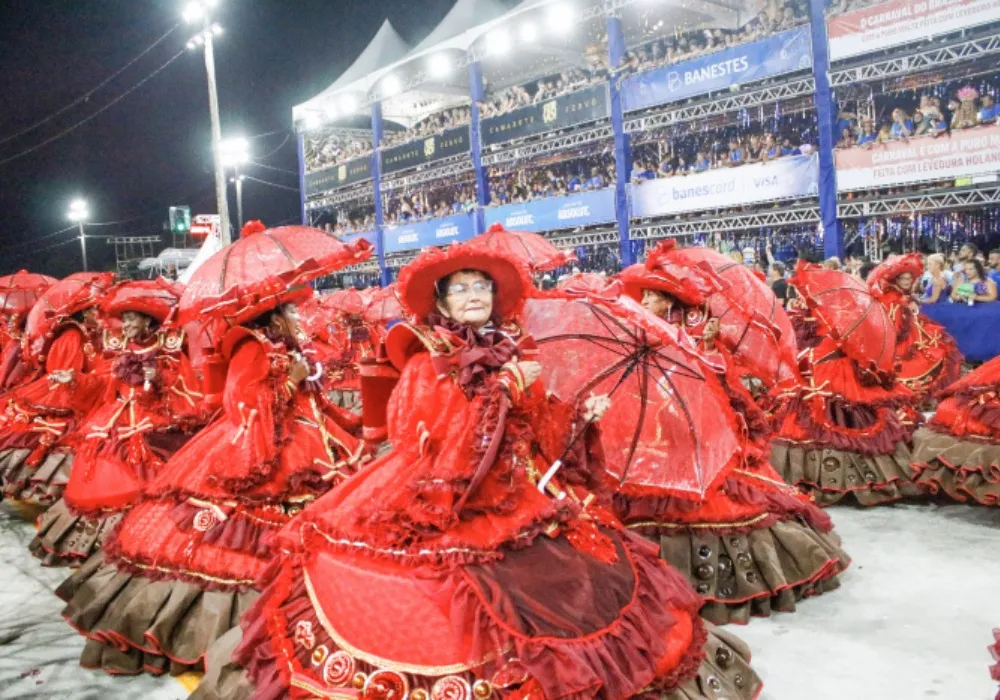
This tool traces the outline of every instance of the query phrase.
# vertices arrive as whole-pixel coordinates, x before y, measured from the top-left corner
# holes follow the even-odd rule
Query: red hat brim
[[[651,289],[668,294],[687,306],[699,306],[705,303],[707,297],[701,292],[688,280],[682,280],[658,270],[650,270],[645,264],[635,264],[624,270],[619,277],[622,283],[623,294],[641,303],[644,290]]]
[[[532,285],[530,274],[526,266],[514,256],[485,248],[474,241],[452,245],[445,251],[438,249],[428,249],[401,271],[398,282],[399,298],[406,309],[421,322],[437,310],[436,284],[439,280],[461,270],[473,270],[485,273],[493,280],[496,286],[493,303],[493,311],[502,318],[508,318],[519,312]]]
[[[157,280],[145,281],[125,281],[111,288],[102,302],[100,307],[103,312],[111,316],[119,317],[126,312],[138,312],[150,317],[161,324],[171,318],[180,300],[180,288],[161,278]]]
[[[904,255],[892,255],[876,267],[869,276],[868,281],[869,288],[884,292],[886,285],[891,284],[901,275],[908,272],[916,279],[923,275],[924,267],[922,257],[918,252]]]

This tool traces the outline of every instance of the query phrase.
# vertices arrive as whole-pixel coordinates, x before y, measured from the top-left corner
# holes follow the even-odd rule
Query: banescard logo
[[[558,120],[558,104],[554,101],[546,103],[543,107],[543,122],[548,123]]]

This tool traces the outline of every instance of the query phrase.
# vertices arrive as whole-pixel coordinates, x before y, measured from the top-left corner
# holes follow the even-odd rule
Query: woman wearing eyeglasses
[[[540,492],[539,479],[564,451],[572,423],[585,417],[546,396],[531,339],[518,327],[517,316],[530,285],[530,274],[518,261],[472,243],[426,252],[399,275],[400,300],[423,325],[397,325],[388,337],[388,353],[402,375],[388,407],[391,452],[308,508],[279,535],[282,552],[263,577],[263,596],[243,619],[243,639],[233,659],[249,671],[242,687],[232,666],[224,670],[210,656],[208,677],[196,697],[283,697],[296,692],[315,697],[409,698],[413,700],[600,697],[624,699],[650,692],[671,700],[756,697],[761,683],[748,665],[748,650],[737,640],[698,619],[700,601],[682,577],[657,559],[655,548],[626,532],[598,502],[608,495],[595,433],[587,434],[567,456],[557,479]],[[607,398],[587,401],[588,418],[604,414]]]

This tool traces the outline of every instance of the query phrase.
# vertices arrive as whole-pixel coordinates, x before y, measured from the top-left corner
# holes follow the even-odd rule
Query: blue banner
[[[631,218],[647,218],[744,205],[761,202],[816,196],[818,192],[819,159],[817,154],[784,157],[774,161],[711,170],[701,173],[646,181],[630,187]]]
[[[466,213],[385,229],[384,233],[385,253],[390,254],[436,246],[442,246],[471,239],[475,234],[473,215]]]
[[[614,191],[611,187],[601,190],[591,191],[558,197],[553,197],[522,203],[489,208],[485,210],[485,222],[487,227],[499,222],[507,229],[537,233],[592,225],[616,221]]]
[[[812,67],[810,29],[807,25],[773,35],[763,40],[729,48],[697,58],[652,70],[626,79],[621,88],[624,111],[629,112],[686,99],[707,93],[728,89],[734,86],[757,81],[794,71],[808,69]]]

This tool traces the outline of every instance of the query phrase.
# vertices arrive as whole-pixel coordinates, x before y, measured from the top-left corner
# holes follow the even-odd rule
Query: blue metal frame
[[[372,167],[375,214],[376,251],[380,272],[380,280],[383,287],[391,283],[391,274],[385,263],[384,217],[383,200],[380,187],[381,183],[381,169],[379,148],[383,133],[383,122],[381,106],[378,102],[372,105],[371,119],[373,139]]]
[[[300,209],[302,225],[307,226],[311,224],[307,208],[305,159],[304,154],[304,135],[298,132],[297,137],[298,169],[300,194]]]
[[[825,257],[843,257],[843,240],[842,229],[837,218],[837,195],[836,172],[833,149],[836,142],[834,130],[839,112],[834,101],[829,79],[829,56],[825,12],[825,0],[810,0],[809,5],[815,87],[815,101],[818,123],[820,169],[819,176],[819,193],[820,215],[823,228],[823,244]]]
[[[485,224],[483,208],[487,206],[490,200],[489,185],[487,173],[482,161],[482,147],[480,135],[480,126],[481,118],[479,104],[485,100],[485,87],[480,68],[478,62],[472,62],[468,68],[471,101],[470,140],[471,151],[476,180],[477,200],[477,207],[475,221],[477,234],[485,232]]]
[[[635,263],[635,257],[629,238],[629,216],[627,190],[632,168],[630,136],[624,129],[623,112],[619,80],[614,72],[624,62],[626,47],[621,19],[617,17],[609,17],[607,21],[607,29],[609,41],[609,64],[611,68],[611,77],[609,81],[611,120],[614,136],[614,146],[616,169],[615,195],[620,254],[623,268]]]

